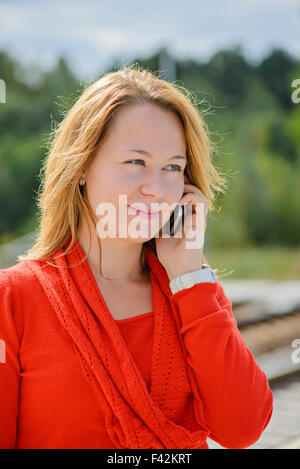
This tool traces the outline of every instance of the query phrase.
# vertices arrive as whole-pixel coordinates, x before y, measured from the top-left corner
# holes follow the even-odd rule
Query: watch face
[[[193,278],[190,276],[186,276],[188,277],[185,277],[182,281],[184,288],[188,288],[192,287],[195,283]]]

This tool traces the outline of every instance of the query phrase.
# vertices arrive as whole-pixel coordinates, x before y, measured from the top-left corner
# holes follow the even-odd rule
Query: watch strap
[[[181,290],[186,288],[190,288],[196,284],[201,283],[216,283],[216,279],[213,270],[206,264],[202,264],[202,269],[201,269],[183,274],[171,280],[170,284],[170,288],[173,294]]]

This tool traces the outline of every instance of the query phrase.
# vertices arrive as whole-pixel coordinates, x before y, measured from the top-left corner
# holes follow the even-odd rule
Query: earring
[[[82,186],[85,184],[85,181],[83,177],[81,177],[79,181],[79,185]]]

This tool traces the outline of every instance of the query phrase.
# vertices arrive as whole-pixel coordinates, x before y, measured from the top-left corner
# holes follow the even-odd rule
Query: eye
[[[175,171],[182,172],[183,172],[183,168],[180,166],[175,164],[171,164],[167,166],[172,166],[176,168]],[[139,159],[135,159],[133,160],[129,160],[124,163],[130,163],[138,161],[144,163],[144,160]]]
[[[180,166],[175,164],[171,164],[167,166],[172,166],[176,168],[177,168],[176,171],[181,172],[183,172],[183,168]]]
[[[134,161],[139,161],[144,162],[144,161],[140,159],[136,159],[134,160],[130,160],[125,162],[125,164],[128,163],[132,163]]]

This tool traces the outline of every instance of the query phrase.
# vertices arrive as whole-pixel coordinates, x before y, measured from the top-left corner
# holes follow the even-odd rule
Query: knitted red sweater
[[[84,375],[72,342],[54,312],[38,281],[22,261],[11,268],[0,270],[0,433],[0,448],[116,448],[106,430],[104,418],[92,388]],[[257,441],[271,418],[273,406],[273,397],[264,372],[260,369],[239,332],[232,311],[232,304],[225,295],[221,283],[214,285],[203,283],[181,291],[172,296],[180,315],[182,335],[187,352],[188,363],[195,373],[198,388],[196,396],[187,396],[185,411],[175,417],[179,426],[192,412],[203,428],[208,429],[208,436],[227,448],[245,448]],[[153,344],[153,312],[116,322],[149,391],[151,371],[155,375],[156,370],[151,368]]]

